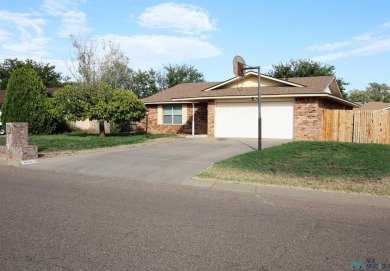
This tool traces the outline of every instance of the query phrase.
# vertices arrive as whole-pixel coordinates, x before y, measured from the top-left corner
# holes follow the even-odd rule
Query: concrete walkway
[[[192,177],[217,161],[239,154],[251,151],[256,150],[257,146],[257,139],[235,139],[213,138],[192,138],[174,142],[155,145],[149,145],[125,149],[104,151],[92,153],[38,159],[38,163],[26,166],[37,169],[78,174],[108,178],[115,178],[124,180],[141,181],[154,183],[179,184],[192,179]],[[263,148],[278,145],[287,142],[287,140],[263,139]]]

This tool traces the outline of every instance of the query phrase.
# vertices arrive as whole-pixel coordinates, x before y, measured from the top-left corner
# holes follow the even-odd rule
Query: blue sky
[[[57,71],[68,74],[64,61],[70,58],[71,45],[69,38],[69,34],[78,35],[119,43],[130,59],[130,67],[137,69],[161,69],[164,64],[183,64],[192,65],[204,74],[207,81],[222,81],[233,77],[232,60],[235,55],[241,55],[249,65],[255,66],[260,65],[264,74],[272,65],[295,59],[311,59],[336,66],[336,75],[351,83],[346,90],[363,89],[371,82],[390,84],[390,0],[332,0],[324,1],[314,0],[224,1],[200,0],[186,1],[120,0],[1,0],[0,5],[0,62],[7,58],[30,59],[51,63],[56,66]]]

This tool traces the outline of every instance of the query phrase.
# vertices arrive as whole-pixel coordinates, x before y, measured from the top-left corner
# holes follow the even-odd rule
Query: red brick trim
[[[213,100],[214,101],[209,101],[207,104],[207,110],[208,114],[207,119],[207,135],[210,137],[214,137],[215,135],[215,101]]]

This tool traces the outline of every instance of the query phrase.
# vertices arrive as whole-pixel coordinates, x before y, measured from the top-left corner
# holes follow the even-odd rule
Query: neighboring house
[[[93,121],[85,120],[84,121],[80,121],[70,122],[70,124],[75,126],[76,127],[86,131],[89,131],[93,133],[99,132],[99,126],[98,121],[94,120]],[[0,90],[0,107],[4,102],[5,98],[6,90]],[[61,88],[55,87],[53,88],[49,88],[47,89],[47,93],[48,97],[51,97],[55,91],[56,91]],[[105,129],[106,133],[110,133],[110,126],[106,121],[105,123]]]
[[[1,106],[4,102],[5,98],[6,90],[0,90],[0,108]]]
[[[5,134],[5,130],[2,124],[1,119],[1,109],[0,111],[0,135],[4,135]]]
[[[6,94],[6,90],[0,90],[0,106],[4,103]],[[49,88],[47,89],[47,93],[48,97],[51,97],[55,91],[56,91],[61,88],[55,87],[53,88]]]
[[[257,86],[258,78],[257,73],[249,72],[243,77],[237,77],[221,82],[212,82],[180,84],[156,94],[143,100],[148,110],[148,132],[154,133],[205,134],[211,137],[225,137],[258,138],[258,117]],[[297,78],[277,79],[261,74],[261,98],[262,138],[278,138],[302,140],[321,140],[323,125],[323,109],[352,109],[360,106],[355,103],[343,99],[341,93],[334,76],[328,76]],[[145,130],[145,119],[138,124],[138,130]]]
[[[380,102],[369,102],[364,104],[358,103],[362,106],[359,108],[354,108],[354,110],[390,110],[390,103]]]

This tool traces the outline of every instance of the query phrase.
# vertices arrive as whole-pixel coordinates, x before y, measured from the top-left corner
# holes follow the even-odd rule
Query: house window
[[[163,124],[182,124],[182,105],[163,105]]]

